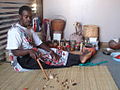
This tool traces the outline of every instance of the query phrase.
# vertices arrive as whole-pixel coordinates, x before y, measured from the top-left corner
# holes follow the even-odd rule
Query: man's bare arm
[[[37,59],[39,57],[38,53],[34,50],[30,49],[22,50],[24,49],[15,49],[17,50],[12,50],[12,53],[16,56],[24,56],[29,54],[33,59]]]
[[[46,44],[43,43],[39,45],[38,48],[41,48],[49,52],[53,52],[52,51]]]
[[[60,59],[60,55],[59,57],[56,53],[53,53],[55,52],[51,50],[48,46],[43,43],[38,46],[38,47],[43,49],[49,52],[50,52],[51,55],[54,59],[55,57],[57,61],[58,60]]]

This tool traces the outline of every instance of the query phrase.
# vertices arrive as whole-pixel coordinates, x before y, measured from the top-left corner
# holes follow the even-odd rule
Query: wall
[[[73,23],[75,23],[77,21],[81,22],[83,25],[86,24],[94,24],[99,26],[100,28],[100,41],[103,42],[107,42],[111,39],[115,38],[119,38],[120,36],[120,17],[120,9],[119,11],[120,5],[120,0],[43,0],[43,14],[44,18],[50,18],[55,15],[62,15],[66,17],[67,18],[67,22],[66,27],[64,33],[65,31],[65,36],[63,36],[67,39],[69,39],[70,34],[74,32],[75,30]]]

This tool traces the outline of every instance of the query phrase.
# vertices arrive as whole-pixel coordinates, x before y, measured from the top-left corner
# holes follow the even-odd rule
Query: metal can
[[[75,46],[76,42],[75,40],[71,40],[70,43],[71,49],[69,50],[74,51],[75,50]]]
[[[64,40],[60,40],[60,49],[63,50],[65,49],[65,41]]]
[[[70,41],[66,41],[65,44],[65,49],[66,51],[70,51],[71,46],[70,45]]]
[[[76,42],[75,46],[75,50],[78,51],[80,50],[80,42]]]

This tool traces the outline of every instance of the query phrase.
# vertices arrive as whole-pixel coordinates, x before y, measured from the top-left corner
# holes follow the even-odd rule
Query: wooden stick
[[[49,78],[47,74],[43,68],[41,63],[40,62],[38,58],[37,61],[41,69],[44,74],[46,79],[49,80]]]

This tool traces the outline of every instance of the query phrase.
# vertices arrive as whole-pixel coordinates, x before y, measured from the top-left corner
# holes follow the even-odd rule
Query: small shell
[[[46,88],[48,86],[44,85],[43,88]]]

